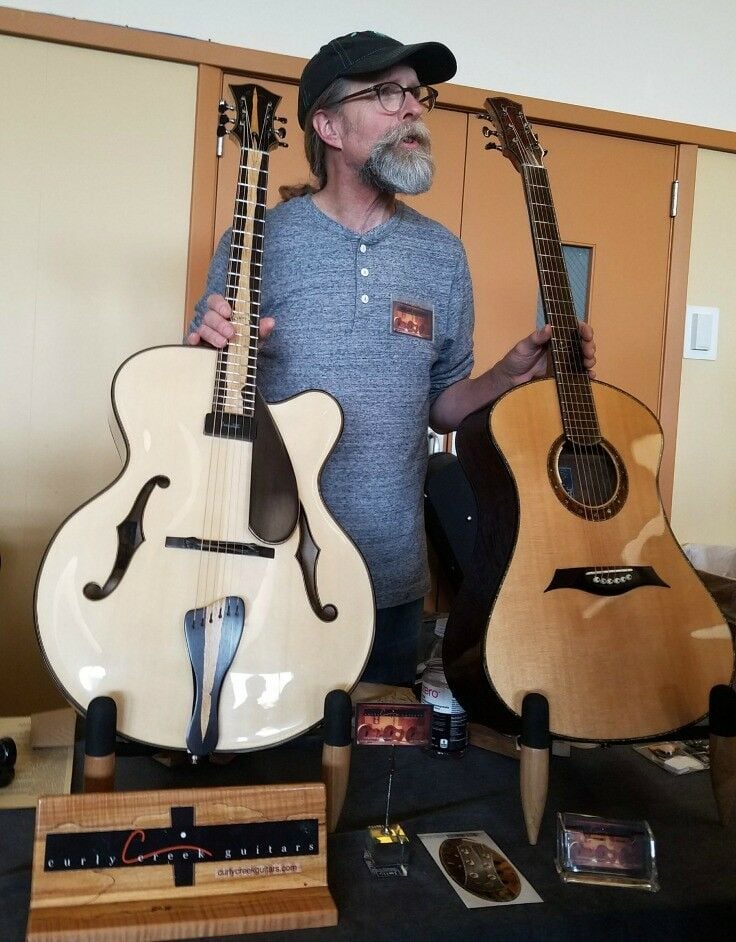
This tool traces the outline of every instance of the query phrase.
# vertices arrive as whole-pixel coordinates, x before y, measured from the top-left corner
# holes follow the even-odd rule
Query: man
[[[305,131],[305,150],[318,187],[273,209],[267,218],[261,302],[261,350],[258,382],[266,401],[276,401],[310,388],[326,389],[340,402],[344,415],[343,435],[323,469],[322,488],[326,503],[364,555],[374,583],[378,611],[374,650],[362,679],[394,683],[413,681],[423,598],[429,585],[423,522],[423,486],[427,456],[426,431],[428,423],[441,432],[453,430],[469,413],[486,405],[512,387],[544,373],[550,328],[530,334],[486,373],[471,380],[473,313],[472,292],[464,249],[455,235],[396,200],[396,193],[424,193],[431,184],[433,170],[428,133],[421,118],[434,104],[437,92],[426,83],[448,81],[457,70],[453,54],[441,43],[404,44],[376,32],[357,32],[328,42],[304,68],[299,89],[299,123]],[[233,333],[228,304],[222,299],[230,235],[225,233],[212,262],[205,294],[199,303],[187,342],[224,346]],[[586,369],[595,364],[591,329],[581,325]]]

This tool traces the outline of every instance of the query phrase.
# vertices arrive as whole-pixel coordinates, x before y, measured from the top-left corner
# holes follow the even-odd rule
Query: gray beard
[[[398,193],[414,195],[425,192],[431,187],[434,171],[434,163],[431,154],[429,132],[421,122],[414,122],[391,129],[375,144],[368,159],[359,171],[360,178],[366,184],[391,195]],[[420,143],[417,148],[410,150],[403,149],[399,143],[409,136],[413,137]]]

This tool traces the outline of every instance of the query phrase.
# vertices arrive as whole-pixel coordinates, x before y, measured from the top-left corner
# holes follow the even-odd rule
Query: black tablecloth
[[[328,840],[329,885],[340,915],[338,927],[257,934],[249,937],[261,940],[367,940],[378,942],[407,938],[445,942],[457,939],[492,938],[498,940],[688,939],[733,940],[736,936],[736,828],[719,825],[707,771],[675,776],[645,760],[628,746],[572,750],[570,757],[552,757],[548,800],[537,846],[528,845],[519,798],[519,762],[472,746],[460,759],[437,758],[418,749],[397,749],[390,818],[401,823],[413,842],[409,876],[389,879],[372,876],[361,859],[365,827],[384,821],[389,753],[388,748],[354,747],[348,796],[337,830]],[[561,810],[622,819],[647,819],[654,831],[661,888],[659,892],[562,883],[554,866],[556,813]],[[308,781],[320,779],[322,740],[315,733],[275,749],[236,757],[229,765],[167,768],[145,755],[118,759],[116,781],[117,790]],[[496,842],[542,897],[544,903],[467,909],[415,835],[419,833],[483,829]],[[15,942],[24,938],[29,900],[34,811],[0,811],[1,942]]]

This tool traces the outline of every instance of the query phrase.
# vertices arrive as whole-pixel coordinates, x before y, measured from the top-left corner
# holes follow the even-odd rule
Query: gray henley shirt
[[[267,214],[260,315],[276,317],[276,328],[260,348],[257,382],[266,401],[276,402],[309,389],[323,389],[335,397],[343,409],[343,434],[325,465],[320,483],[325,503],[362,552],[372,577],[379,609],[423,597],[429,586],[423,515],[423,488],[427,459],[427,426],[431,403],[444,389],[468,375],[472,367],[473,296],[466,258],[462,243],[447,229],[399,202],[393,217],[365,234],[357,234],[323,214],[308,195],[281,203]],[[224,293],[230,240],[229,230],[220,241],[209,270],[206,291],[197,305],[192,327],[201,322],[209,293]],[[420,313],[420,332],[394,329],[406,310]]]

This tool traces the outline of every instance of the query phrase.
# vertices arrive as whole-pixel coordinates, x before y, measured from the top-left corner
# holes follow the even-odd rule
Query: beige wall
[[[720,322],[716,361],[687,359],[683,361],[671,525],[680,542],[736,545],[736,279],[734,272],[736,253],[736,155],[700,150],[698,158],[688,295],[688,303],[720,308]]]
[[[57,14],[62,16],[198,38],[203,40],[309,58],[328,39],[356,30],[375,29],[409,43],[439,39],[452,49],[458,60],[457,84],[608,110],[727,129],[736,129],[736,96],[727,92],[733,86],[734,0],[710,0],[700,5],[690,0],[630,0],[591,2],[587,0],[464,0],[455,6],[444,0],[425,0],[420,4],[390,0],[324,0],[308,5],[302,0],[270,0],[266,3],[223,0],[211,4],[196,0],[149,3],[114,0],[0,0],[0,6]]]
[[[196,70],[192,67],[0,36],[0,206],[0,428],[3,434],[0,455],[0,600],[0,661],[5,670],[0,692],[0,714],[25,713],[58,700],[40,660],[33,624],[33,588],[42,552],[63,518],[112,480],[121,466],[107,427],[110,382],[117,366],[132,352],[154,344],[179,342],[183,317],[191,185]]]

